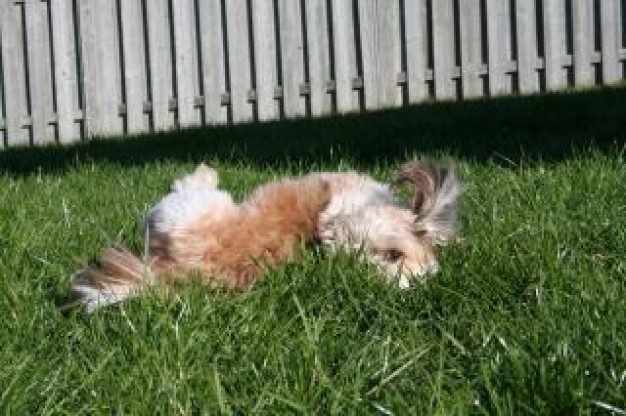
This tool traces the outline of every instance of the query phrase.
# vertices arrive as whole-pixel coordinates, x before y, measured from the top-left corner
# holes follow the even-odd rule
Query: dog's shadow
[[[15,175],[56,172],[87,162],[112,162],[122,165],[138,165],[163,160],[194,162],[215,158],[225,162],[245,163],[252,166],[267,167],[321,165],[331,166],[339,161],[348,160],[363,169],[405,159],[415,154],[446,154],[476,162],[487,162],[513,166],[520,160],[530,163],[536,160],[557,161],[577,152],[591,149],[606,153],[622,149],[626,140],[626,86],[573,93],[567,92],[522,97],[518,96],[457,102],[430,103],[398,109],[313,119],[309,118],[250,124],[193,128],[174,132],[144,135],[130,139],[98,139],[67,146],[9,148],[0,152],[0,173]]]

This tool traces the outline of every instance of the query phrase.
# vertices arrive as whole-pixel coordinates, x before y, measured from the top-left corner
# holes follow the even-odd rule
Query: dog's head
[[[455,237],[457,225],[457,206],[462,187],[451,168],[429,163],[412,163],[404,166],[396,175],[389,189],[407,183],[414,189],[410,203],[406,205],[393,202],[389,199],[370,198],[367,203],[353,204],[352,208],[328,219],[321,234],[323,242],[328,245],[362,253],[367,259],[378,265],[385,275],[391,279],[396,280],[401,288],[407,288],[413,278],[423,278],[437,271],[439,267],[435,250],[435,246],[452,241]],[[351,198],[363,201],[362,192],[367,192],[367,188],[345,191],[344,198],[349,202]]]

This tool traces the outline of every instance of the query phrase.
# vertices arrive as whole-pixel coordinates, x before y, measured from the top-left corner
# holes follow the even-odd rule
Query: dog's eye
[[[387,262],[392,262],[390,263],[397,262],[402,256],[403,258],[403,254],[400,250],[394,249],[388,249],[390,250],[385,250],[383,253],[383,259]]]

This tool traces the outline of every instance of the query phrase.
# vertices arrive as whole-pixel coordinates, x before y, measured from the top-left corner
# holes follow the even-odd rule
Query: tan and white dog
[[[403,288],[409,287],[411,279],[419,279],[439,269],[434,246],[453,241],[456,236],[458,201],[463,188],[450,166],[425,162],[407,163],[399,172],[391,184],[380,183],[368,176],[354,172],[342,173],[314,173],[301,177],[284,179],[260,186],[242,204],[235,203],[227,192],[218,188],[218,172],[202,164],[192,173],[175,182],[170,192],[149,211],[145,220],[147,240],[146,258],[142,259],[125,250],[109,248],[103,252],[99,264],[90,266],[80,272],[72,287],[73,294],[88,311],[135,296],[152,285],[167,284],[187,278],[193,271],[212,282],[218,282],[235,289],[245,289],[270,266],[292,260],[301,246],[313,243],[363,254],[365,258],[380,266],[383,275]],[[393,187],[400,183],[410,183],[415,189],[410,205],[405,206],[394,196]]]

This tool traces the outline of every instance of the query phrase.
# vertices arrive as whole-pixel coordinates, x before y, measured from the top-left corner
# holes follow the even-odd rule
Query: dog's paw
[[[192,174],[187,175],[180,179],[175,181],[172,186],[172,191],[178,192],[191,189],[208,189],[217,188],[219,180],[218,172],[212,168],[201,162]]]

